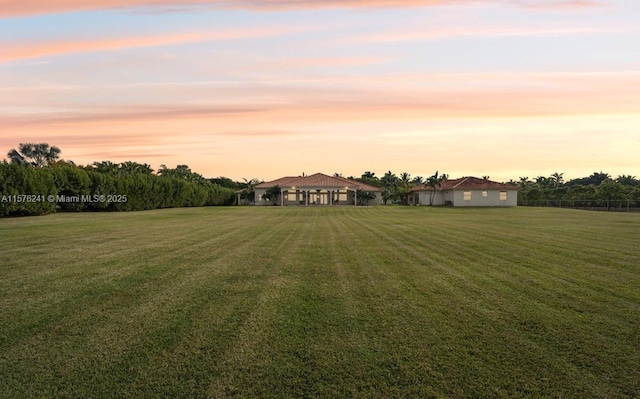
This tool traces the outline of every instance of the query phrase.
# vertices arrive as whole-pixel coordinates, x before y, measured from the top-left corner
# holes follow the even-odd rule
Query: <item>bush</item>
[[[192,181],[179,177],[159,176],[141,172],[123,173],[106,173],[91,169],[86,169],[67,163],[58,163],[48,167],[39,168],[1,162],[0,167],[0,216],[29,215],[39,215],[54,212],[56,208],[56,201],[50,201],[48,196],[64,196],[70,198],[91,198],[91,201],[82,201],[58,202],[58,209],[69,211],[133,211],[166,208],[212,206],[227,205],[233,204],[235,197],[235,190],[217,185],[206,180]],[[21,198],[27,194],[39,195],[38,201],[21,201],[13,200],[15,195]],[[114,197],[125,201],[93,201],[98,196],[102,196],[106,199]]]
[[[4,162],[0,164],[0,216],[31,216],[47,214],[55,211],[55,202],[48,200],[50,195],[56,195],[57,191],[51,171],[47,168],[36,168],[29,166],[23,166]]]

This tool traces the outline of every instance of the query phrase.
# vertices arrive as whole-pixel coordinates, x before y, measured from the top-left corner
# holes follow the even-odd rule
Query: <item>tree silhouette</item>
[[[560,173],[556,172],[550,176],[550,179],[554,188],[557,187],[563,183],[563,177],[564,173]]]
[[[438,171],[433,175],[426,179],[426,184],[432,188],[431,193],[430,191],[429,205],[432,206],[435,198],[436,189],[441,186],[442,182],[446,181],[448,179],[448,175],[446,174],[439,175]]]
[[[396,197],[397,193],[398,182],[399,180],[397,176],[390,171],[388,171],[381,179],[382,186],[383,190],[382,195],[383,203],[386,204],[390,200]]]
[[[10,150],[7,155],[12,163],[23,165],[31,165],[37,167],[47,166],[49,163],[59,159],[61,151],[57,146],[49,146],[49,143],[20,143],[18,149],[19,150],[14,149]]]

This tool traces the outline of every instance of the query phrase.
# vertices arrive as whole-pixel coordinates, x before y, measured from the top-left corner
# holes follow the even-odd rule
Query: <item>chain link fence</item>
[[[585,199],[581,200],[518,200],[518,206],[539,207],[551,207],[579,209],[602,211],[607,211],[640,212],[640,200],[620,200]]]

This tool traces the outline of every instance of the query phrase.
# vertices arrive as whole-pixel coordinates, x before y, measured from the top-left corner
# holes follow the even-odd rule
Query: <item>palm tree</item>
[[[153,169],[150,164],[145,163],[143,164],[139,164],[139,166],[138,170],[140,173],[147,174],[153,174]]]
[[[589,184],[592,184],[597,186],[599,185],[604,181],[611,178],[611,176],[607,173],[600,171],[602,172],[595,172],[591,175],[589,177]]]
[[[29,164],[29,162],[15,149],[13,149],[9,151],[7,155],[12,163],[21,165],[25,166]]]
[[[165,164],[161,164],[159,170],[158,168],[157,174],[161,176],[166,176],[170,175],[170,170]]]
[[[162,164],[158,171],[158,175],[169,177],[173,177],[190,181],[197,183],[205,184],[209,181],[201,175],[195,172],[192,172],[188,165],[177,165],[177,167],[173,169],[168,168],[166,165]]]
[[[240,195],[241,199],[243,199],[243,204],[246,205],[255,201],[255,193],[254,186],[260,183],[259,179],[253,178],[249,180],[243,177],[244,183],[240,184],[245,187]]]
[[[375,173],[374,172],[366,171],[360,176],[364,179],[378,179],[375,175]]]
[[[112,174],[114,175],[118,173],[119,169],[119,165],[110,161],[103,161],[101,162],[94,162],[93,165],[95,167],[96,171],[102,173]]]
[[[550,176],[550,181],[551,179],[554,188],[562,184],[563,182],[563,177],[564,173],[560,173],[556,172]]]
[[[398,188],[398,193],[402,201],[406,205],[408,205],[410,192],[413,186],[410,173],[403,172],[400,177]]]
[[[426,184],[432,188],[431,192],[430,193],[430,198],[429,205],[431,206],[433,205],[434,197],[435,199],[436,188],[441,186],[442,182],[448,180],[448,175],[446,174],[439,175],[439,171],[436,171],[434,175],[430,176],[426,181]]]
[[[134,174],[137,173],[148,174],[152,174],[153,170],[150,165],[146,164],[142,164],[132,161],[127,161],[119,164],[119,169],[124,173]]]
[[[12,149],[7,154],[13,164],[14,163],[25,165],[32,165],[38,167],[47,166],[49,163],[59,159],[61,151],[57,146],[49,146],[49,143],[19,143],[19,150]]]
[[[382,186],[383,190],[382,195],[383,203],[386,204],[390,200],[396,197],[397,193],[398,180],[399,180],[397,176],[390,171],[388,171],[381,179]]]
[[[544,188],[545,188],[549,186],[549,180],[547,177],[543,176],[539,176],[535,178],[536,185],[539,187]]]
[[[622,174],[624,175],[619,175],[616,179],[617,182],[623,185],[630,186],[636,186],[640,185],[640,180],[638,180],[635,176]]]

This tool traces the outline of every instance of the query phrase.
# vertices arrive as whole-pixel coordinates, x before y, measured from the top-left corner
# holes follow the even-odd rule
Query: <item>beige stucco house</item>
[[[508,207],[513,207],[517,206],[517,200],[518,186],[510,184],[500,183],[484,179],[473,177],[465,177],[457,179],[442,182],[440,186],[435,189],[427,185],[421,185],[417,186],[413,189],[409,199],[410,204],[419,205],[427,205],[431,204],[431,198],[433,195],[433,205],[449,205],[459,207],[471,206]]]
[[[323,205],[327,206],[334,205],[355,205],[357,201],[357,190],[372,192],[376,197],[368,201],[368,205],[377,205],[382,203],[381,189],[357,181],[335,176],[330,176],[320,173],[307,176],[287,177],[259,184],[254,187],[256,205],[268,205],[273,203],[263,199],[263,195],[271,188],[276,186],[280,188],[280,193],[277,205]]]

